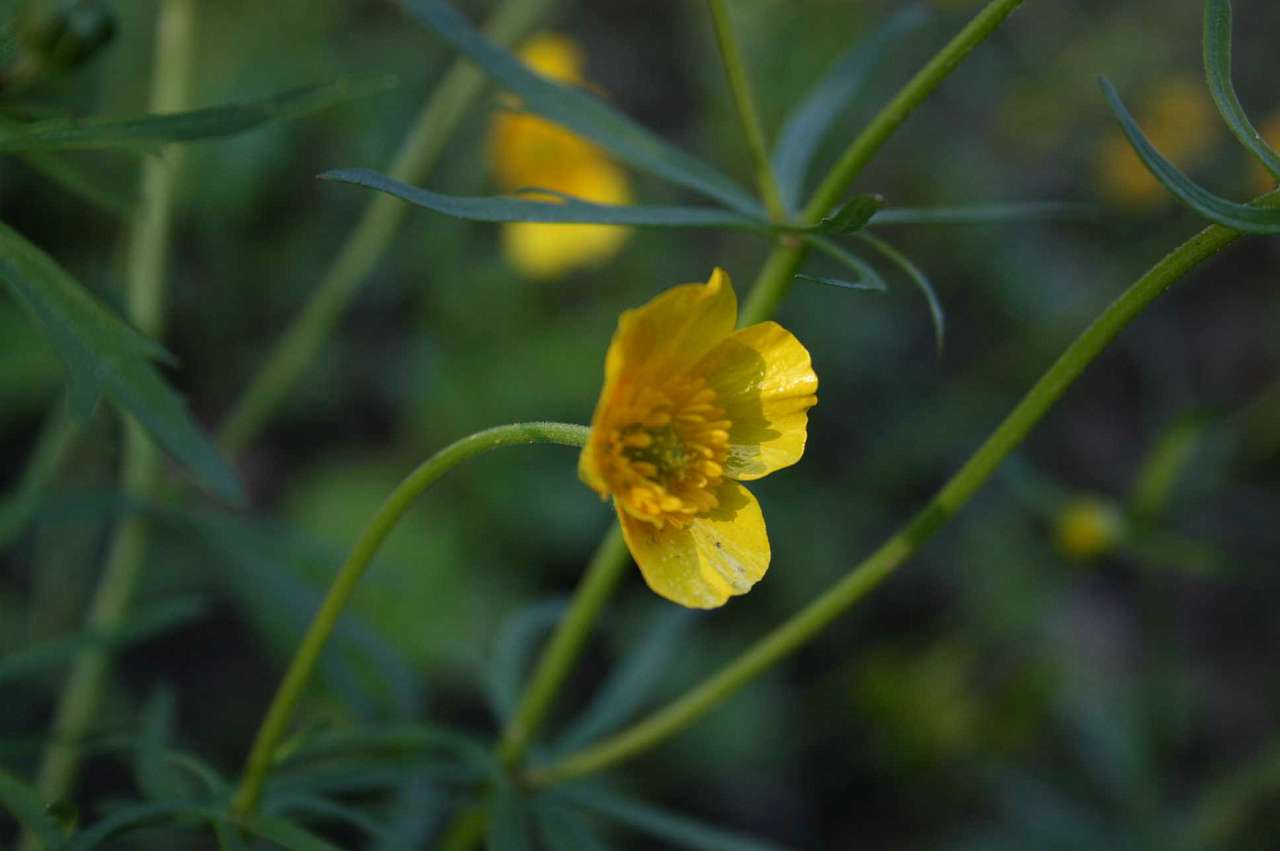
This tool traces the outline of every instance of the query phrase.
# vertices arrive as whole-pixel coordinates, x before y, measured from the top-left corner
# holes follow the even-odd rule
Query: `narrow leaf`
[[[830,257],[853,271],[858,276],[853,282],[827,276],[811,275],[796,275],[801,278],[850,289],[861,290],[873,290],[885,292],[888,288],[884,280],[874,267],[858,256],[829,240],[810,236],[809,243]]]
[[[668,143],[597,97],[583,90],[562,86],[533,72],[507,51],[484,38],[445,0],[406,0],[406,7],[413,17],[434,31],[473,61],[488,75],[520,97],[523,109],[539,114],[595,142],[635,167],[694,190],[747,214],[758,215],[761,209],[754,199],[731,180],[707,164]]]
[[[176,708],[173,690],[161,688],[154,692],[148,700],[144,708],[138,748],[135,755],[134,768],[135,781],[147,799],[154,801],[166,801],[181,797],[167,768],[167,749],[173,733]]]
[[[785,122],[772,157],[775,172],[785,204],[793,210],[798,207],[812,159],[823,138],[843,109],[858,92],[875,66],[908,34],[919,27],[928,17],[928,12],[921,5],[911,4],[899,11],[869,36],[861,40],[840,57],[827,74],[794,109]]]
[[[1219,225],[1243,232],[1263,235],[1280,233],[1280,210],[1261,208],[1229,201],[1213,194],[1192,181],[1154,148],[1123,104],[1111,82],[1101,78],[1099,83],[1112,110],[1138,156],[1161,184],[1174,195],[1202,216]]]
[[[782,851],[782,846],[744,836],[608,792],[602,789],[574,786],[557,791],[556,797],[572,802],[581,808],[602,814],[673,846],[701,851]]]
[[[286,819],[268,815],[260,814],[243,818],[239,823],[244,830],[261,838],[266,839],[292,851],[342,851],[338,846],[334,845]]]
[[[944,310],[933,286],[921,269],[900,251],[885,241],[866,232],[854,235],[875,249],[907,275],[922,293],[928,305],[934,329],[937,351],[941,354],[945,341],[946,326]]]
[[[566,605],[563,599],[537,601],[522,608],[505,621],[499,632],[489,673],[488,691],[491,705],[496,716],[505,723],[516,710],[530,662],[543,635],[551,630],[562,616]]]
[[[0,807],[9,812],[20,825],[39,839],[48,851],[61,848],[64,840],[56,821],[48,815],[37,791],[9,773],[0,770]]]
[[[244,495],[238,477],[190,416],[182,399],[172,390],[149,360],[166,356],[163,349],[125,324],[100,304],[46,254],[17,233],[0,222],[0,278],[46,334],[66,367],[73,413],[84,420],[90,414],[99,395],[105,395],[124,411],[133,416],[178,460],[192,470],[208,489],[228,500],[241,501]]]
[[[180,113],[124,119],[90,118],[86,119],[58,118],[17,125],[10,123],[0,126],[0,152],[44,151],[105,148],[146,149],[173,142],[189,142],[235,135],[273,121],[293,118],[386,89],[394,82],[390,77],[340,80],[332,83],[303,86],[265,99]]]
[[[499,781],[495,785],[490,801],[486,835],[488,851],[534,851],[528,803],[520,789],[510,782]]]
[[[573,851],[608,851],[609,847],[593,830],[584,817],[566,807],[547,804],[540,801],[535,803],[534,818],[543,847],[550,849],[573,849]]]
[[[853,198],[819,223],[817,232],[829,234],[848,234],[861,230],[884,205],[884,196],[873,194],[860,194]]]
[[[1280,156],[1266,141],[1249,120],[1234,88],[1231,77],[1232,35],[1232,9],[1230,0],[1205,0],[1203,51],[1207,81],[1213,98],[1222,116],[1237,139],[1276,177],[1280,179]]]
[[[104,818],[71,837],[65,844],[64,851],[88,851],[101,846],[114,837],[149,824],[193,820],[214,823],[223,818],[222,814],[209,806],[182,802],[134,804],[121,807]]]
[[[356,185],[384,192],[416,206],[461,219],[498,223],[525,222],[588,224],[604,224],[658,228],[699,228],[768,231],[771,225],[765,220],[719,208],[652,205],[603,205],[560,194],[546,192],[559,200],[543,201],[502,196],[488,197],[452,196],[409,185],[368,169],[345,169],[323,173],[321,179]]]
[[[1012,203],[951,207],[921,208],[895,208],[878,211],[872,218],[869,224],[877,227],[891,225],[974,225],[1089,219],[1097,215],[1099,209],[1095,205],[1067,202],[1017,202]]]
[[[632,650],[614,670],[593,699],[556,743],[557,750],[568,751],[576,750],[621,727],[652,695],[675,652],[680,648],[694,620],[688,611],[668,606],[661,610]]]

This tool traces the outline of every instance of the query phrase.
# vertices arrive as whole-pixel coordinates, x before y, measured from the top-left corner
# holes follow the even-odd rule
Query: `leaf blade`
[[[1249,120],[1235,90],[1231,76],[1232,36],[1232,9],[1230,0],[1207,0],[1204,11],[1203,55],[1207,81],[1213,98],[1225,122],[1242,145],[1255,156],[1272,175],[1280,179],[1280,156],[1267,142]]]
[[[946,327],[945,312],[934,287],[922,270],[903,253],[887,242],[866,232],[860,232],[854,236],[867,243],[900,269],[918,288],[926,300],[934,330],[937,351],[940,355],[945,343]]]

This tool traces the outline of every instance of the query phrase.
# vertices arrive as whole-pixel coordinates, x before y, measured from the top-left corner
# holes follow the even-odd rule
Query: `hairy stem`
[[[1242,234],[1216,225],[1208,227],[1167,255],[1111,304],[1064,352],[980,447],[910,522],[824,594],[701,684],[647,718],[607,740],[527,775],[530,785],[544,786],[601,770],[636,755],[686,728],[764,671],[803,645],[887,578],[967,502],[1085,369],[1142,310],[1184,275],[1238,239]],[[1280,192],[1274,192],[1259,200],[1269,206],[1280,206]]]
[[[500,426],[477,433],[457,441],[423,462],[390,494],[363,531],[346,561],[339,569],[292,660],[255,737],[233,804],[233,813],[238,816],[250,815],[257,807],[278,744],[286,731],[321,653],[366,569],[386,538],[415,499],[431,484],[446,472],[467,459],[500,447],[541,443],[582,446],[589,430],[583,426],[569,424],[534,422]]]
[[[163,330],[165,280],[175,179],[182,155],[180,147],[170,146],[143,165],[140,210],[130,234],[126,258],[127,290],[125,295],[126,315],[144,334],[159,338]],[[44,800],[51,802],[64,797],[74,782],[79,766],[78,744],[96,713],[110,665],[110,655],[104,647],[87,647],[77,655],[55,711],[50,744],[42,760],[37,785]],[[86,628],[106,635],[114,632],[123,622],[138,581],[146,549],[146,520],[136,513],[122,520],[115,530],[104,569],[89,610]],[[149,112],[160,113],[182,111],[187,105],[196,0],[166,0],[159,11]],[[141,425],[126,417],[122,458],[122,489],[130,498],[145,500],[156,486],[160,464],[157,451]],[[25,850],[40,847],[28,833],[20,847]]]
[[[387,195],[374,193],[357,223],[306,304],[274,346],[219,430],[219,442],[231,455],[240,452],[258,435],[331,335],[344,311],[386,250],[410,207]],[[435,164],[457,125],[483,88],[484,77],[468,60],[457,59],[426,101],[386,172],[391,178],[411,184],[422,180]],[[503,45],[517,40],[533,26],[556,0],[506,0],[486,26],[487,37]]]
[[[752,160],[757,186],[771,218],[775,221],[785,221],[787,214],[769,157],[764,134],[737,39],[734,32],[726,0],[708,0],[718,45],[738,115]]]

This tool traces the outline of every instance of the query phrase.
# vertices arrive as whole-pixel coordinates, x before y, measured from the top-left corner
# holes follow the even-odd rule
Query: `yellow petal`
[[[618,509],[618,514],[626,542],[649,587],[663,597],[689,608],[714,608],[724,604],[729,597],[746,593],[766,573],[770,559],[770,549],[763,517],[756,499],[740,484],[726,480],[717,491],[718,508],[693,519],[685,529],[676,529],[669,525],[659,528]]]
[[[585,65],[585,56],[581,46],[571,39],[563,35],[555,33],[543,33],[532,37],[524,43],[518,53],[518,57],[529,67],[540,75],[559,82],[578,83],[583,82],[583,69]]]
[[[718,401],[730,421],[728,457],[725,466],[725,474],[739,480],[753,480],[798,461],[803,454],[807,433],[807,410],[816,403],[817,380],[808,351],[792,334],[774,322],[763,322],[736,332],[711,351],[695,369],[716,392]]]

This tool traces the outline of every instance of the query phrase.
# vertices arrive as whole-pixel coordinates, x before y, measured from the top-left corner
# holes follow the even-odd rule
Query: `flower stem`
[[[816,224],[839,204],[844,194],[880,149],[913,111],[922,104],[977,46],[982,43],[1024,0],[992,0],[911,79],[856,137],[824,179],[807,204],[802,219],[804,224]],[[772,316],[792,285],[795,274],[807,253],[807,245],[795,238],[784,236],[760,273],[743,309],[742,325],[752,324]]]
[[[342,314],[389,245],[409,206],[387,195],[373,193],[358,222],[303,309],[277,341],[218,432],[220,445],[231,454],[239,453],[258,435],[329,337]],[[420,181],[433,167],[462,117],[483,88],[484,77],[468,60],[458,59],[426,101],[387,170],[391,178],[410,184]],[[529,31],[556,0],[506,0],[486,26],[487,37],[500,44],[511,43]]]
[[[171,145],[143,165],[140,210],[130,234],[126,259],[127,267],[126,315],[139,330],[152,337],[159,337],[163,329],[165,271],[172,219],[172,201],[182,150]],[[94,716],[109,668],[110,656],[104,647],[86,647],[77,655],[55,711],[50,740],[39,771],[37,786],[44,801],[52,802],[63,797],[73,783],[80,763],[77,745]],[[196,0],[166,0],[159,11],[149,111],[158,113],[182,111],[187,105]],[[122,520],[114,532],[107,560],[87,617],[88,630],[110,635],[123,621],[136,587],[146,549],[147,524],[139,514]],[[145,500],[157,484],[159,468],[157,451],[141,425],[126,417],[122,458],[122,490],[132,499]],[[28,833],[19,847],[23,849],[39,848],[37,840]]]
[[[523,758],[538,728],[550,709],[560,686],[572,668],[605,604],[613,592],[629,561],[627,549],[619,525],[615,523],[601,542],[576,590],[573,600],[542,655],[517,708],[504,731],[498,755],[504,767],[511,768]]]
[[[787,220],[787,213],[768,155],[766,142],[738,42],[734,32],[726,0],[708,0],[718,45],[738,116],[744,132],[752,160],[757,186],[771,218],[779,222]]]
[[[971,457],[910,522],[824,594],[704,682],[634,726],[598,744],[527,775],[529,785],[543,786],[602,770],[635,755],[681,731],[760,674],[804,644],[881,583],[956,513],[980,488],[1083,371],[1134,317],[1182,276],[1238,239],[1242,234],[1216,225],[1206,228],[1170,253],[1139,279],[1082,332]],[[1279,190],[1258,200],[1269,207],[1280,206]]]
[[[362,576],[383,542],[413,501],[433,482],[462,461],[500,447],[540,443],[582,446],[589,430],[584,426],[558,423],[533,422],[500,426],[471,435],[455,442],[422,463],[390,494],[362,532],[351,553],[336,574],[327,594],[298,648],[259,728],[232,806],[236,816],[250,815],[256,808],[278,744],[285,732],[321,653]]]

